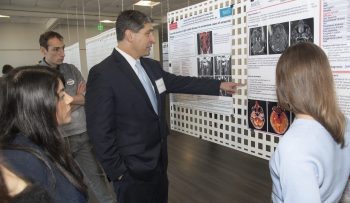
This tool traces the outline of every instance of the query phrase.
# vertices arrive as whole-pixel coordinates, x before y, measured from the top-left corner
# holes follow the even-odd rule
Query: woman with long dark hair
[[[277,64],[276,73],[276,91],[279,103],[284,108],[294,113],[296,117],[289,129],[281,139],[275,152],[270,161],[270,170],[273,183],[272,198],[273,202],[292,202],[303,203],[330,202],[334,203],[339,201],[346,185],[350,171],[350,124],[348,120],[341,111],[338,105],[331,68],[326,55],[321,48],[311,43],[299,43],[288,48],[281,56]]]
[[[4,78],[0,112],[0,147],[4,165],[9,168],[16,174],[24,178],[34,184],[38,184],[44,187],[53,198],[55,202],[86,202],[87,195],[86,186],[83,181],[83,175],[71,156],[57,127],[60,125],[70,122],[70,104],[72,99],[64,90],[64,80],[61,74],[57,71],[50,68],[39,66],[18,67],[12,71]]]

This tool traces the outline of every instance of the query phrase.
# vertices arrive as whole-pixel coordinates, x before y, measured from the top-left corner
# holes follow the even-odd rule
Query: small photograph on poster
[[[198,77],[203,76],[213,76],[213,58],[211,57],[206,56],[204,57],[199,57],[197,58],[198,70]]]
[[[287,22],[283,22],[285,23],[281,23],[270,25],[268,27],[268,46],[269,54],[281,54],[284,50],[288,48],[289,42],[289,23]]]
[[[214,59],[215,68],[214,69],[214,75],[231,75],[231,55],[224,55],[220,56],[215,56]]]
[[[212,35],[212,31],[207,31],[209,32],[202,32],[197,34],[197,38],[198,52],[199,55],[204,54],[212,54],[213,52]]]
[[[291,35],[290,40],[290,44],[291,46],[300,42],[314,42],[314,18],[306,18],[308,19],[304,19],[290,22]]]
[[[269,132],[277,134],[282,135],[286,132],[290,125],[290,112],[286,110],[279,106],[277,102],[268,102],[268,116],[269,120],[268,131]]]
[[[267,115],[266,105],[266,101],[256,100],[252,100],[248,99],[248,112],[249,120],[248,124],[249,128],[265,131],[267,131],[266,117]]]
[[[266,55],[267,53],[267,27],[265,26],[262,27],[250,28],[249,32],[250,34],[249,41],[250,39],[250,45],[249,47],[250,51],[250,55]]]
[[[218,80],[228,82],[232,82],[232,77],[231,75],[227,75],[223,76],[224,75],[220,76],[215,76],[214,78]],[[233,96],[229,94],[225,91],[220,90],[220,92],[219,96],[225,96],[230,97]]]

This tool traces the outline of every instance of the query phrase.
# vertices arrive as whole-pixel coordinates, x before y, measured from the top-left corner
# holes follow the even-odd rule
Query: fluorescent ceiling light
[[[140,0],[140,1],[134,4],[134,5],[141,6],[145,6],[152,7],[157,5],[161,3],[159,2],[144,0]]]
[[[99,22],[104,23],[115,23],[117,21],[106,20],[102,20]]]
[[[0,18],[10,18],[10,16],[4,15],[0,15]]]

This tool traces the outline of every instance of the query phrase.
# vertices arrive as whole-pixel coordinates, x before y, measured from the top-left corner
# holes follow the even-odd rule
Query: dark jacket
[[[48,158],[44,153],[42,149],[24,136],[19,134],[14,138],[13,144],[31,148],[36,150],[49,163],[51,170],[46,166],[44,162],[39,159],[34,155],[32,153],[21,150],[1,150],[1,154],[3,158],[4,164],[12,171],[20,177],[22,177],[27,180],[34,184],[37,184],[45,188],[53,198],[55,202],[60,203],[80,203],[87,202],[85,198],[68,180],[57,168]]]
[[[114,50],[111,55],[90,70],[87,83],[86,101],[85,105],[87,122],[87,129],[98,158],[102,164],[109,178],[114,181],[121,175],[127,171],[133,176],[142,179],[148,179],[153,175],[159,162],[162,163],[166,171],[167,161],[167,137],[168,131],[165,114],[165,105],[166,93],[183,93],[194,94],[219,95],[220,81],[179,76],[165,72],[162,68],[159,62],[148,58],[140,58],[141,63],[148,75],[154,87],[156,93],[158,104],[158,115],[154,110],[146,92],[137,76],[128,62],[118,51]],[[161,78],[164,83],[166,91],[160,92],[158,88],[160,84]]]

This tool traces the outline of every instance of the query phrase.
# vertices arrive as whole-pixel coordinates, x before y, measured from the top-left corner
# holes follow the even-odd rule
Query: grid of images
[[[276,134],[283,135],[288,129],[292,122],[294,118],[293,114],[291,112],[287,111],[280,106],[279,106],[277,102],[270,102],[258,100],[248,100],[248,104],[249,128],[255,129]]]
[[[249,55],[261,55],[276,54],[280,54],[289,47],[300,42],[314,42],[314,18],[303,19],[294,21],[279,23],[260,27],[250,28],[249,31]]]
[[[200,56],[197,58],[198,76],[198,77],[203,78],[210,78],[228,82],[232,82],[231,63],[231,55],[220,55],[218,56]],[[220,96],[227,96],[231,97],[232,96],[226,93],[227,92],[222,91],[221,93],[220,91]]]
[[[231,55],[227,54],[228,55],[213,55],[213,46],[212,31],[203,32],[197,33],[197,48],[198,52],[197,63],[198,77],[202,78],[206,78],[217,79],[223,81],[227,81],[232,82],[231,63]],[[224,91],[220,91],[220,96],[223,96],[232,97]]]

